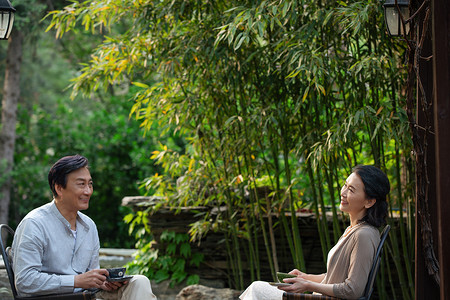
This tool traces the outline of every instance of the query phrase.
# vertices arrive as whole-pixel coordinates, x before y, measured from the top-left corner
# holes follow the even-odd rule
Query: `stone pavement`
[[[0,300],[13,300],[13,297],[11,291],[8,277],[4,265],[2,258],[0,261]]]

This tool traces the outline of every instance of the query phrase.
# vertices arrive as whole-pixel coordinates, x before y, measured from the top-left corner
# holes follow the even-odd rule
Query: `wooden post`
[[[419,60],[414,62],[419,70],[419,75],[416,79],[416,108],[417,136],[415,149],[416,153],[416,253],[415,276],[415,299],[434,299],[439,300],[439,286],[436,281],[434,274],[430,273],[433,265],[432,260],[438,256],[437,206],[436,199],[435,138],[434,117],[432,108],[433,102],[433,61],[425,59],[432,56],[432,43],[430,31],[426,16],[426,11],[422,10],[417,17],[417,28],[413,38],[417,44],[419,44],[425,31],[426,37],[416,51],[420,51],[420,56]],[[422,1],[417,1],[416,8],[418,8]]]
[[[450,203],[450,87],[450,6],[448,0],[432,0],[432,29],[433,61],[434,115],[434,119],[436,131],[435,144],[436,177],[437,227],[433,229],[438,231],[438,254],[440,270],[440,299],[450,299]]]

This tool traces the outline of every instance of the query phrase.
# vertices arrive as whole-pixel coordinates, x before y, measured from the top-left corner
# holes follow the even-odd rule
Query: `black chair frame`
[[[6,224],[0,224],[0,248],[3,259],[7,273],[12,293],[15,300],[40,300],[44,299],[53,300],[87,300],[96,299],[95,292],[86,291],[75,293],[56,294],[27,297],[22,297],[18,296],[17,290],[15,284],[14,274],[12,268],[11,262],[8,254],[9,254],[10,247],[5,247],[6,242],[9,236],[14,237],[14,230]]]

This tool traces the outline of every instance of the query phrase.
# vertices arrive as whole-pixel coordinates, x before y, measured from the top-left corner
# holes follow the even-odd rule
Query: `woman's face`
[[[361,179],[358,174],[353,173],[346,179],[345,183],[341,189],[341,195],[340,210],[349,214],[351,219],[360,220],[366,215],[367,209],[371,207],[376,201],[375,199],[368,199],[364,189],[364,185]]]

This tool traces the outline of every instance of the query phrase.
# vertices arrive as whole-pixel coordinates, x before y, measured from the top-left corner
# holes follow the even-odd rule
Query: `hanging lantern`
[[[9,0],[0,0],[0,39],[4,40],[8,39],[12,29],[14,20],[14,14],[16,10],[17,9],[13,8]]]
[[[405,21],[409,18],[409,0],[386,0],[383,6],[385,13],[385,21],[388,31],[391,36],[398,36],[404,34],[404,29],[400,15],[400,13]],[[410,33],[409,32],[409,22],[405,26],[406,34]],[[397,5],[400,11],[397,9]]]

